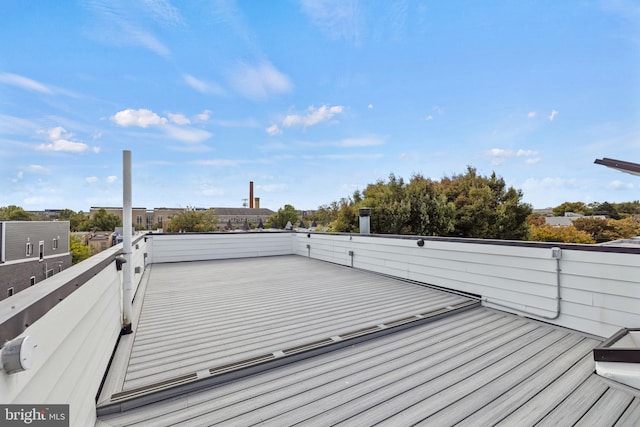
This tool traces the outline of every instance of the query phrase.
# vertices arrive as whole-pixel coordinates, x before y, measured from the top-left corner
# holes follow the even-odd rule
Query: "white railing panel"
[[[12,403],[70,403],[71,425],[92,425],[95,421],[95,397],[121,329],[120,294],[120,274],[116,271],[115,262],[108,266],[53,308],[44,316],[26,329],[22,335],[30,335],[36,345],[33,369],[9,375],[0,372],[0,394],[5,401]]]

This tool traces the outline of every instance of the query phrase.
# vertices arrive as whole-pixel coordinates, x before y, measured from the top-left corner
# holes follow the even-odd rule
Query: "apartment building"
[[[68,221],[5,221],[0,223],[0,300],[7,298],[71,266],[72,262],[72,256],[70,252],[70,225]]]

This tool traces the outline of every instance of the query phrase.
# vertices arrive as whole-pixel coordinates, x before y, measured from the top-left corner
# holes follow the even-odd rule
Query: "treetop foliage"
[[[167,228],[167,232],[203,232],[218,231],[218,218],[213,210],[200,211],[192,210],[186,210],[172,218]]]
[[[358,208],[367,207],[372,209],[371,222],[371,232],[381,234],[412,234],[430,236],[453,236],[500,239],[524,239],[528,234],[527,217],[532,211],[531,206],[521,202],[522,194],[519,190],[507,187],[503,179],[493,174],[489,177],[480,176],[474,168],[468,167],[466,173],[444,178],[440,181],[435,181],[418,174],[412,176],[408,183],[403,178],[390,174],[388,180],[380,180],[373,184],[369,184],[361,193],[357,192],[352,197],[320,207],[318,211],[317,222],[328,224],[330,231],[353,232],[358,230]]]

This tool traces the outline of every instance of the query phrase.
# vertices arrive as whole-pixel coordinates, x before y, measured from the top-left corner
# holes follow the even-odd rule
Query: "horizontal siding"
[[[182,234],[176,235],[152,235],[147,238],[151,243],[151,262],[157,263],[193,261],[283,255],[292,255],[292,245],[295,238],[295,233],[266,233],[259,233]]]
[[[70,403],[71,413],[71,425],[84,426],[95,423],[95,404],[94,400],[120,330],[120,293],[119,288],[120,278],[113,263],[103,270],[32,325],[22,335],[29,335],[37,345],[33,369],[10,375],[1,373],[0,390],[3,401],[16,404],[39,403]]]
[[[39,241],[44,241],[44,257],[69,253],[69,221],[10,221],[5,223],[5,261],[17,260],[26,258],[26,243],[29,242],[33,244],[33,253],[30,258],[38,258],[39,254],[38,249]],[[53,249],[53,239],[59,237],[57,249]]]
[[[428,240],[423,247],[418,247],[416,239],[409,239],[355,235],[312,234],[311,237],[299,235],[303,243],[296,245],[296,253],[318,259],[351,266],[349,251],[353,251],[353,267],[484,296],[487,300],[486,305],[501,309],[512,306],[515,312],[524,311],[543,320],[556,314],[556,260],[551,257],[551,248],[516,245]],[[561,307],[562,314],[554,323],[597,335],[607,337],[622,327],[640,325],[640,314],[637,309],[640,304],[640,255],[631,253],[599,252],[595,246],[590,251],[563,249],[560,263]]]

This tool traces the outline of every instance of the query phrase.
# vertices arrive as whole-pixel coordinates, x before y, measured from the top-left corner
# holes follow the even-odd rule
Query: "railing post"
[[[131,252],[132,254],[132,200],[131,165],[131,151],[123,150],[123,254],[125,261],[123,265],[123,293],[122,334],[128,334],[132,332],[132,271]]]

